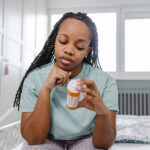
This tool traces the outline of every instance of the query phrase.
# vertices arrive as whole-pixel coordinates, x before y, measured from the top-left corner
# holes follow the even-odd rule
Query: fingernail
[[[82,86],[82,84],[78,82],[77,84],[76,82],[76,86]]]
[[[80,87],[79,87],[74,88],[78,91],[82,88]]]
[[[78,82],[82,80],[79,78],[75,80]]]
[[[73,72],[69,72],[69,77],[72,73]]]
[[[81,93],[85,98],[86,94],[87,93],[82,92]]]
[[[77,88],[81,89],[83,87],[80,85],[76,85]]]

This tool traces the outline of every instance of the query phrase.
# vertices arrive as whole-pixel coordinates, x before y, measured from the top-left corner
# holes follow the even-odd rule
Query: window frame
[[[131,6],[125,7],[121,9],[121,18],[120,18],[122,23],[121,27],[122,29],[120,31],[122,35],[121,36],[122,41],[121,45],[122,57],[122,63],[120,75],[117,79],[124,80],[122,79],[133,80],[149,80],[150,78],[150,72],[125,72],[125,23],[126,19],[129,19],[129,14],[134,13],[144,14],[142,13],[147,12],[145,13],[149,12],[150,14],[150,6],[146,6],[145,5],[141,6]],[[142,18],[146,18],[146,15],[145,17],[143,16]],[[135,17],[132,17],[132,19],[135,19]],[[142,17],[138,17],[140,20],[141,18]]]
[[[84,8],[58,8],[60,9],[55,8],[49,9],[48,13],[49,15],[49,27],[50,27],[48,32],[50,33],[51,23],[51,15],[56,14],[63,14],[67,12],[78,12],[95,13],[116,13],[116,54],[116,72],[107,72],[109,73],[117,80],[149,80],[150,78],[150,72],[125,72],[125,21],[131,12],[132,13],[136,12],[140,13],[149,12],[150,14],[150,5],[145,5],[139,6],[133,5],[131,6],[116,6],[108,7]]]

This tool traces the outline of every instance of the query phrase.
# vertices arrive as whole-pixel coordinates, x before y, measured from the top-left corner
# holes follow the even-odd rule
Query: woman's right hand
[[[58,65],[54,65],[53,69],[52,70],[48,76],[48,77],[45,82],[43,86],[45,88],[49,90],[50,92],[56,85],[63,86],[64,86],[67,81],[68,83],[69,78],[71,74],[71,72],[67,71],[65,71],[61,69],[58,67],[56,66]]]

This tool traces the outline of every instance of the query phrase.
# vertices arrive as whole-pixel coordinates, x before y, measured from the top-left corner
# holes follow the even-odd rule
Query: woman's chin
[[[63,65],[65,64],[55,62],[55,65],[61,69],[67,71],[72,71],[72,68],[74,68],[70,65]]]

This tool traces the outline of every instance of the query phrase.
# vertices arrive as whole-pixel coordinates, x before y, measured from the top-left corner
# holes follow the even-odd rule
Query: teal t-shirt
[[[93,131],[95,124],[96,116],[96,112],[92,111],[89,110],[85,108],[81,108],[73,110],[71,110],[66,107],[67,97],[67,84],[66,82],[65,86],[56,86],[51,92],[50,96],[51,104],[50,109],[51,109],[50,113],[51,117],[50,131],[49,132],[52,136],[53,139],[64,140],[69,140],[76,139],[85,135],[91,134]],[[118,111],[118,93],[116,83],[114,79],[107,73],[101,70],[102,69],[95,68],[88,64],[84,63],[81,71],[78,75],[71,79],[84,78],[94,81],[100,93],[105,104],[109,109],[110,110]],[[30,72],[24,82],[21,100],[21,112],[33,112],[37,101],[40,90],[40,89],[44,83],[47,78],[53,67],[54,63],[49,63],[47,64],[42,66]],[[83,99],[83,96],[81,96],[80,99]]]

